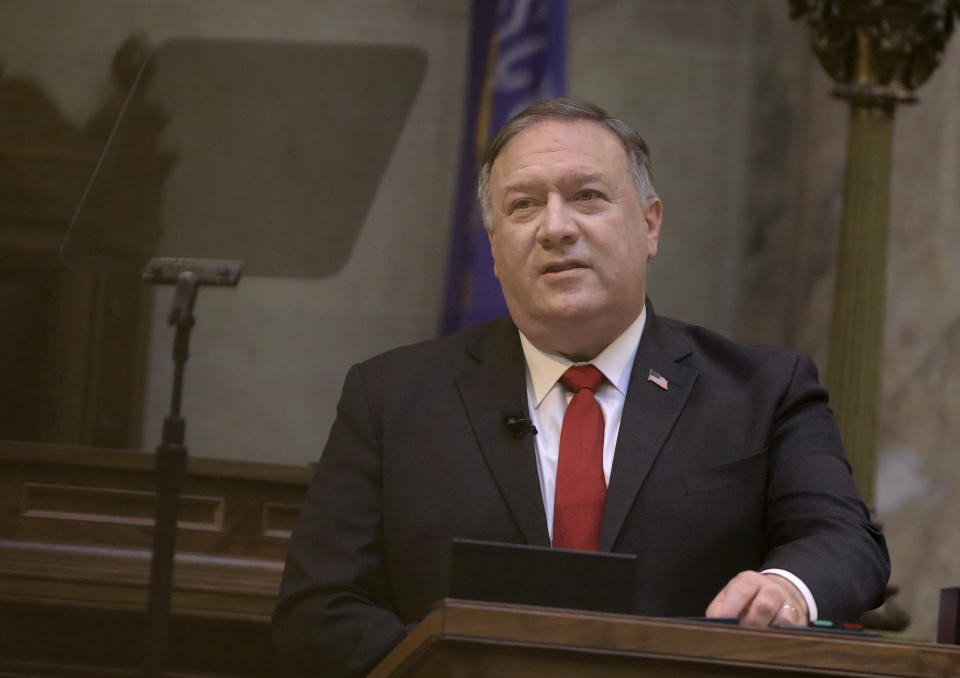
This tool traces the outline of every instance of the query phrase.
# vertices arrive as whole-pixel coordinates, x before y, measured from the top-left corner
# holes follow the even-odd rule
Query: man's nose
[[[538,226],[538,242],[544,246],[574,243],[579,238],[580,232],[573,213],[567,204],[560,196],[554,194],[549,196]]]

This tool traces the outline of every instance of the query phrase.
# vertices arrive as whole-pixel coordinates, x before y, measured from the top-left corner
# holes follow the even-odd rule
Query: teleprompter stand
[[[188,359],[190,334],[196,320],[193,311],[200,285],[210,285],[236,287],[242,273],[242,262],[236,260],[166,258],[149,259],[142,279],[149,284],[176,285],[167,322],[176,329],[172,354],[174,366],[170,413],[164,418],[161,441],[155,455],[155,484],[157,497],[145,641],[144,674],[145,678],[159,678],[164,675],[170,612],[178,501],[185,472],[188,451],[185,445],[185,419],[180,415],[185,364]]]
[[[83,271],[140,274],[147,283],[176,286],[167,323],[174,327],[174,374],[170,413],[162,423],[162,441],[156,452],[157,507],[143,666],[146,677],[159,678],[166,671],[177,505],[186,465],[185,422],[180,413],[184,371],[199,286],[236,286],[242,263],[246,276],[323,279],[346,267],[426,70],[426,55],[419,49],[385,45],[351,45],[179,37],[152,47],[142,46],[142,62],[62,244],[61,257],[69,267]]]

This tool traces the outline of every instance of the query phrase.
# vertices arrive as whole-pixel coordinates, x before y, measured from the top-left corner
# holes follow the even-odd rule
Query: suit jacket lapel
[[[678,362],[691,353],[687,342],[669,327],[659,322],[653,312],[652,306],[648,303],[647,308],[648,317],[635,359],[622,416],[604,510],[599,545],[601,551],[611,551],[636,496],[654,461],[660,452],[695,383],[698,373],[693,369]],[[651,369],[667,379],[669,387],[665,390],[648,380]]]
[[[457,384],[481,450],[511,512],[529,544],[550,546],[540,487],[533,436],[527,435],[515,440],[504,421],[509,414],[521,414],[528,417],[524,362],[518,334],[512,323],[504,319],[469,349],[471,363],[456,376]]]

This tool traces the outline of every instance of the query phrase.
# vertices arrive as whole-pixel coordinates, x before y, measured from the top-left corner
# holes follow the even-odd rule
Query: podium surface
[[[373,670],[369,678],[498,677],[538,676],[551,678],[640,676],[696,678],[724,676],[760,677],[887,676],[927,678],[960,677],[960,646],[898,641],[852,633],[775,629],[750,629],[726,624],[463,601],[450,599],[439,602],[433,612]]]

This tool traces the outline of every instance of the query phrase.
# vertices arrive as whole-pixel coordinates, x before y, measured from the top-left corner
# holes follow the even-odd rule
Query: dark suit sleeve
[[[827,394],[818,384],[816,368],[807,356],[798,356],[788,390],[779,405],[771,436],[767,502],[767,541],[770,546],[763,568],[782,568],[795,574],[807,584],[816,600],[821,618],[842,621],[856,619],[864,610],[880,605],[890,569],[889,557],[883,535],[871,521],[867,510],[857,495],[834,418],[827,405]]]
[[[287,674],[297,676],[357,676],[366,674],[407,633],[404,624],[391,610],[391,599],[383,561],[380,491],[381,446],[380,433],[365,392],[360,367],[354,366],[348,373],[332,430],[288,545],[288,553],[278,604],[273,617],[274,639],[281,665]]]

